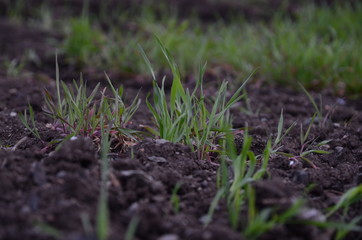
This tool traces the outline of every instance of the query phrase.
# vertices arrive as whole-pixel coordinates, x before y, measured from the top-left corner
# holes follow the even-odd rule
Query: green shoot
[[[321,121],[322,121],[323,114],[322,101],[320,101],[320,106],[318,106],[316,102],[309,92],[306,89],[302,84],[298,82],[298,83],[304,92],[305,93],[312,104],[315,110],[318,117],[318,120]]]
[[[23,125],[38,139],[43,142],[43,140],[42,140],[37,127],[36,126],[35,121],[35,117],[33,109],[31,105],[29,103],[29,115],[28,117],[27,112],[28,111],[24,110],[24,114],[20,113],[18,115]],[[29,123],[30,120],[30,125]]]
[[[172,192],[171,199],[170,199],[173,210],[175,214],[178,214],[179,213],[180,203],[180,198],[177,194],[181,186],[180,182],[179,184],[178,182],[173,189]]]
[[[345,193],[342,196],[336,205],[329,209],[326,215],[328,217],[335,213],[337,211],[342,208],[344,208],[344,211],[347,212],[350,205],[358,201],[362,200],[362,184],[359,185],[350,189]]]
[[[293,154],[277,151],[283,146],[279,146],[283,139],[296,124],[295,122],[286,130],[284,134],[282,134],[283,124],[284,126],[283,114],[282,110],[280,117],[278,125],[277,136],[274,141],[273,147],[271,152],[288,157],[292,166],[301,159],[309,163],[314,169],[318,167],[306,156],[313,153],[316,154],[329,154],[330,152],[318,149],[319,148],[329,143],[332,140],[325,140],[316,144],[316,139],[308,140],[313,123],[314,125],[314,120],[317,114],[318,113],[314,114],[309,124],[306,132],[303,131],[303,124],[300,125],[300,148],[298,154]]]
[[[272,152],[274,153],[278,151],[282,146],[280,146],[280,144],[282,141],[288,134],[296,124],[296,122],[294,122],[290,125],[288,129],[287,128],[283,134],[284,122],[283,109],[282,109],[280,114],[279,123],[278,121],[277,135],[274,141],[272,148],[273,149]]]
[[[137,227],[139,223],[139,218],[136,216],[134,216],[131,220],[129,224],[126,232],[125,237],[124,239],[127,240],[133,240],[136,232]]]
[[[230,223],[233,229],[239,228],[240,220],[240,213],[247,199],[251,204],[252,199],[248,199],[253,197],[250,189],[250,183],[257,180],[261,179],[267,171],[267,167],[271,151],[271,141],[268,142],[262,157],[262,165],[260,169],[256,170],[257,159],[254,153],[250,150],[252,139],[245,131],[243,145],[240,154],[237,154],[235,146],[234,139],[232,134],[227,134],[224,143],[224,152],[221,159],[221,165],[218,174],[218,180],[217,185],[219,186],[219,190],[210,207],[204,223],[208,224],[211,220],[212,215],[219,201],[223,198],[226,200]],[[227,161],[231,161],[233,172],[231,181],[229,181],[227,166]]]
[[[336,227],[337,231],[335,235],[335,240],[340,240],[344,239],[349,232],[353,230],[362,232],[362,228],[357,225],[362,219],[362,216],[359,216],[354,218],[350,221],[346,225],[342,224],[337,228]]]
[[[298,82],[298,83],[312,104],[315,110],[318,122],[320,127],[324,127],[326,123],[332,112],[333,108],[330,109],[324,117],[323,113],[323,107],[321,94],[319,97],[319,103],[320,101],[319,107],[313,97],[311,95],[302,84]],[[315,117],[313,117],[313,122],[315,119]]]
[[[37,229],[43,234],[51,237],[57,239],[59,239],[63,237],[63,233],[58,229],[54,227],[49,225],[49,224],[42,222],[37,222],[34,224]]]
[[[109,229],[109,214],[107,205],[108,199],[107,182],[109,170],[109,166],[108,153],[111,145],[111,141],[109,137],[111,129],[112,129],[112,125],[110,124],[105,128],[104,120],[104,116],[101,114],[101,136],[102,134],[101,143],[101,182],[97,213],[97,233],[98,239],[102,240],[106,240],[108,235]]]
[[[244,113],[250,116],[257,116],[260,112],[261,107],[260,105],[255,109],[252,107],[250,99],[246,90],[247,89],[243,89],[243,98],[245,105],[245,107],[242,107],[241,110]]]

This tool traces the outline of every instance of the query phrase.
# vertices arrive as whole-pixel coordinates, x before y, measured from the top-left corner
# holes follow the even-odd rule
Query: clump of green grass
[[[90,62],[92,57],[93,58],[100,53],[104,40],[101,32],[93,27],[92,26],[89,17],[85,16],[81,16],[83,17],[72,19],[70,22],[70,29],[67,37],[64,43],[63,50],[68,58],[68,59],[72,61],[76,60],[80,64],[85,64]]]
[[[199,67],[199,77],[195,89],[191,92],[183,87],[179,68],[168,51],[156,36],[156,40],[164,55],[172,71],[173,75],[170,98],[168,102],[164,86],[165,77],[163,80],[161,88],[158,84],[156,76],[148,59],[142,48],[140,50],[151,73],[153,78],[153,104],[147,99],[147,105],[153,115],[157,129],[147,128],[155,135],[166,140],[183,143],[189,146],[198,153],[199,158],[207,157],[211,151],[217,150],[217,142],[219,138],[223,136],[225,132],[230,130],[231,118],[228,110],[238,101],[242,98],[241,92],[248,80],[243,83],[227,101],[227,82],[223,82],[216,94],[216,98],[211,105],[211,111],[209,111],[203,91],[203,76],[207,65]]]
[[[99,143],[101,139],[101,128],[111,126],[110,134],[113,140],[117,142],[115,148],[122,147],[128,141],[135,141],[138,132],[127,128],[127,125],[138,108],[140,104],[140,100],[137,95],[128,107],[123,101],[123,87],[117,89],[112,85],[111,81],[105,73],[105,75],[112,93],[111,97],[106,95],[106,88],[100,91],[101,97],[98,101],[94,99],[99,89],[99,83],[88,96],[86,92],[87,88],[81,76],[80,82],[73,81],[73,86],[69,87],[62,81],[60,81],[58,64],[56,60],[56,90],[57,96],[56,100],[46,89],[44,96],[46,107],[43,112],[55,120],[54,122],[47,126],[60,132],[65,140],[78,135],[91,137],[95,141]],[[34,112],[29,105],[30,121],[30,126],[27,114],[19,114],[21,120],[27,129],[37,138],[41,139],[38,131],[35,125]]]

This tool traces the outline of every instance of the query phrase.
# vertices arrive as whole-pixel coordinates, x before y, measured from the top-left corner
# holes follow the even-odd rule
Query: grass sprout
[[[340,199],[337,204],[330,208],[327,213],[327,216],[330,216],[334,214],[338,210],[343,208],[345,213],[347,212],[350,205],[358,201],[362,200],[362,184],[359,185],[350,189],[342,195]]]
[[[283,132],[284,124],[284,120],[283,109],[282,109],[278,123],[277,134],[276,138],[274,140],[272,147],[272,153],[276,153],[282,146],[280,145],[282,141],[294,127],[296,124],[296,122],[294,122]]]
[[[328,119],[331,115],[334,108],[333,106],[324,116],[323,111],[323,104],[321,95],[319,95],[319,106],[311,95],[302,84],[298,82],[299,85],[302,89],[304,93],[305,93],[312,104],[314,108],[316,113],[317,119],[312,119],[317,121],[318,122],[320,127],[325,127]]]
[[[242,232],[242,235],[247,239],[254,240],[258,238],[268,231],[272,229],[278,225],[284,224],[290,221],[299,214],[303,206],[304,202],[300,200],[295,201],[288,209],[280,213],[277,212],[271,208],[267,208],[263,209],[259,212],[256,208],[255,203],[255,193],[253,188],[249,184],[247,188],[248,202],[248,221],[246,226]]]
[[[241,108],[241,111],[247,115],[251,116],[255,116],[259,115],[261,109],[261,105],[260,105],[255,109],[253,108],[249,97],[246,89],[244,87],[243,92],[243,98],[245,106]]]
[[[253,197],[252,194],[248,194],[248,189],[251,183],[262,178],[267,171],[267,167],[271,151],[271,141],[269,140],[263,154],[261,161],[261,167],[257,170],[257,158],[254,153],[250,150],[252,139],[246,131],[244,134],[244,139],[242,148],[240,154],[237,154],[233,137],[230,133],[226,135],[226,141],[224,141],[225,147],[224,146],[225,151],[221,159],[221,164],[218,173],[218,180],[217,185],[219,189],[210,207],[204,223],[207,225],[212,220],[212,215],[218,203],[221,199],[225,199],[228,210],[229,220],[232,227],[235,230],[240,227],[240,213],[245,203],[248,199]],[[232,172],[231,180],[229,182],[228,166],[227,162],[231,162]]]
[[[123,100],[123,87],[116,89],[109,78],[106,73],[105,75],[113,95],[112,97],[106,96],[106,88],[100,91],[101,95],[101,99],[96,102],[95,97],[99,89],[99,83],[88,96],[87,93],[87,87],[81,76],[79,83],[73,80],[73,86],[69,87],[59,79],[59,68],[56,60],[56,84],[57,100],[55,100],[49,91],[45,90],[45,102],[47,107],[43,110],[47,115],[51,116],[54,120],[52,128],[61,132],[67,138],[78,135],[88,136],[99,142],[101,135],[101,128],[104,127],[101,123],[101,116],[103,116],[103,123],[107,126],[112,122],[112,128],[110,132],[113,139],[117,139],[117,144],[115,148],[120,147],[125,143],[136,140],[135,136],[137,132],[127,128],[127,125],[138,108],[140,104],[140,100],[137,95],[131,104],[127,108]]]
[[[208,153],[216,149],[216,140],[227,131],[226,126],[230,124],[230,118],[229,109],[238,101],[242,98],[242,90],[250,77],[236,90],[229,100],[227,100],[227,82],[223,82],[217,92],[210,111],[208,110],[205,97],[203,91],[203,77],[206,69],[206,65],[200,65],[198,79],[195,89],[191,92],[182,85],[180,72],[178,67],[171,55],[158,38],[155,36],[157,42],[162,51],[164,56],[168,63],[173,75],[170,97],[168,101],[164,85],[165,77],[162,81],[161,87],[158,85],[156,77],[150,62],[142,48],[140,46],[140,51],[153,77],[153,104],[147,99],[147,105],[152,113],[156,123],[157,129],[148,128],[152,133],[161,138],[173,142],[180,142],[186,144],[197,151],[199,158],[208,157]]]
[[[137,227],[139,223],[140,219],[136,216],[134,216],[131,220],[128,226],[124,239],[127,240],[133,240],[134,238],[135,232],[136,234]]]
[[[302,123],[300,126],[300,146],[299,153],[295,155],[289,153],[281,152],[277,152],[275,153],[280,154],[288,157],[290,161],[291,166],[292,166],[301,159],[305,161],[310,164],[313,168],[317,168],[317,167],[307,156],[311,154],[327,154],[331,153],[331,152],[319,149],[321,147],[328,144],[331,140],[325,140],[320,142],[316,142],[317,139],[315,138],[308,140],[310,133],[311,128],[314,123],[314,120],[317,114],[316,112],[311,119],[311,120],[308,126],[307,131],[304,132]]]
[[[37,127],[36,128],[35,120],[35,116],[34,111],[31,105],[29,103],[29,110],[28,108],[29,114],[28,116],[27,111],[28,110],[24,110],[24,114],[20,113],[18,114],[19,118],[24,126],[38,139],[42,142],[44,141],[42,140]]]
[[[102,134],[101,141],[101,182],[99,198],[98,202],[97,217],[97,233],[98,239],[102,240],[106,240],[108,235],[109,229],[109,213],[107,205],[108,201],[107,181],[108,177],[109,169],[109,163],[108,154],[111,145],[110,132],[112,128],[112,123],[109,123],[106,127],[105,122],[105,116],[101,114],[101,136]]]
[[[177,193],[178,193],[179,189],[180,189],[181,185],[180,183],[177,183],[173,189],[172,192],[171,199],[170,199],[173,210],[176,213],[174,214],[178,214],[180,206],[180,198]]]

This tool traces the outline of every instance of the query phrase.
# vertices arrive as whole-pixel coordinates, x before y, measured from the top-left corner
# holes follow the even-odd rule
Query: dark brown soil
[[[97,239],[94,228],[96,224],[96,215],[100,185],[100,169],[99,158],[96,148],[90,139],[80,138],[66,142],[58,152],[46,144],[58,138],[59,134],[45,127],[50,120],[40,112],[44,104],[42,93],[44,88],[54,90],[54,65],[52,61],[54,49],[45,39],[49,37],[57,38],[53,33],[41,32],[1,20],[0,25],[0,49],[2,57],[19,58],[30,48],[35,50],[41,60],[41,65],[31,64],[17,77],[6,76],[6,70],[0,67],[0,191],[0,240],[39,239],[86,240]],[[217,209],[210,225],[204,229],[202,221],[217,191],[216,174],[219,165],[217,161],[199,160],[188,147],[157,139],[145,138],[125,153],[111,153],[111,167],[108,188],[109,193],[108,206],[110,213],[110,240],[123,239],[131,219],[136,215],[140,219],[134,239],[148,239],[167,240],[188,239],[193,240],[244,239],[239,232],[232,230],[229,223],[226,208],[222,202]],[[326,208],[336,203],[342,194],[352,187],[362,184],[362,99],[353,100],[337,97],[326,89],[322,94],[324,112],[331,111],[331,116],[323,127],[313,126],[311,135],[320,141],[332,139],[325,149],[332,153],[327,155],[314,155],[310,157],[315,167],[303,160],[292,165],[288,158],[277,155],[272,157],[268,168],[270,178],[254,183],[258,209],[273,206],[281,210],[287,208],[295,198],[301,197],[306,200],[306,210],[315,209],[320,216]],[[280,86],[266,86],[259,82],[253,82],[248,87],[253,112],[260,108],[260,113],[247,114],[242,111],[243,102],[233,109],[235,129],[247,126],[253,139],[253,151],[261,154],[270,135],[275,136],[281,109],[284,109],[284,122],[287,127],[295,121],[306,126],[315,111],[305,94]],[[333,231],[302,225],[281,225],[263,235],[260,239],[307,239],[316,240],[333,239]],[[29,103],[33,106],[43,142],[36,139],[24,128],[16,114],[27,108]],[[299,127],[295,127],[284,140],[282,151],[297,155],[299,149]],[[152,119],[143,103],[133,122],[136,127],[140,124],[152,124]],[[178,193],[180,200],[180,210],[176,214],[169,199],[176,184],[182,184]],[[362,202],[352,204],[345,219],[346,223],[362,213]],[[134,76],[127,85],[125,92],[131,95],[140,88],[134,82],[145,82],[142,76]],[[72,72],[73,66],[61,66],[65,76],[78,73]],[[362,233],[351,233],[345,239],[362,239]],[[88,218],[92,227],[89,231],[81,222]],[[338,212],[332,220],[342,221],[342,214]],[[58,231],[58,236],[52,235],[49,228]],[[145,96],[149,87],[144,87],[141,96]],[[211,83],[208,92],[211,96],[214,90]],[[89,82],[98,81],[98,77],[90,77]],[[206,82],[211,82],[211,76],[207,75]],[[242,219],[246,222],[246,216],[242,214]]]

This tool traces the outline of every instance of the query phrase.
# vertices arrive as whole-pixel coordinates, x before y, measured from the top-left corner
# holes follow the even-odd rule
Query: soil
[[[52,56],[55,48],[46,39],[60,37],[53,33],[30,28],[1,19],[0,24],[0,49],[2,57],[19,58],[31,47],[41,59],[40,64],[30,63],[21,74],[15,77],[7,76],[5,67],[0,68],[0,197],[0,239],[39,239],[86,240],[97,239],[95,232],[97,206],[100,187],[100,173],[99,154],[91,139],[81,137],[65,142],[58,151],[46,144],[60,137],[58,133],[44,126],[51,120],[42,113],[44,87],[54,92],[54,61]],[[144,138],[126,152],[112,152],[108,190],[109,194],[108,205],[110,216],[110,240],[122,239],[133,216],[140,218],[134,239],[174,240],[181,239],[199,240],[244,239],[238,231],[234,231],[230,226],[225,205],[221,203],[208,227],[204,227],[202,222],[217,191],[216,176],[219,165],[218,161],[201,160],[186,146],[165,141],[160,139]],[[305,212],[314,211],[316,216],[323,216],[324,210],[338,201],[347,190],[362,183],[362,99],[350,99],[337,96],[327,89],[319,93],[311,93],[316,97],[322,95],[324,112],[330,112],[330,116],[322,128],[315,124],[311,131],[311,138],[316,138],[320,141],[332,139],[324,149],[332,153],[324,155],[310,155],[313,165],[303,161],[292,162],[286,157],[273,154],[268,167],[269,177],[255,183],[256,201],[259,210],[272,206],[282,210],[288,208],[296,198],[303,198],[306,202]],[[257,155],[262,152],[270,135],[275,136],[281,109],[284,109],[284,120],[286,127],[296,121],[306,128],[314,112],[313,106],[302,92],[283,86],[272,86],[256,80],[247,86],[252,108],[248,114],[243,111],[245,105],[241,102],[231,110],[234,116],[233,128],[248,127],[253,140],[252,149]],[[289,224],[279,226],[263,235],[258,239],[296,239],[333,239],[333,231],[310,226]],[[28,104],[32,105],[36,114],[36,122],[44,142],[37,140],[22,124],[16,115],[28,108]],[[297,154],[300,148],[299,139],[299,127],[295,127],[284,140],[281,151]],[[152,119],[144,103],[149,86],[141,91],[142,104],[132,123],[137,128],[141,124],[152,124]],[[125,91],[130,96],[141,88],[133,82],[148,82],[143,76],[132,76],[122,82],[126,87]],[[362,213],[362,202],[357,202],[351,206],[346,217],[346,223]],[[182,184],[177,194],[180,198],[179,213],[174,211],[170,199],[173,189],[178,184]],[[213,95],[218,81],[209,71],[205,80],[208,94]],[[77,74],[74,66],[63,65],[61,69],[64,79]],[[103,81],[100,74],[89,74],[84,77],[91,82]],[[350,233],[345,239],[362,239],[362,233]],[[342,220],[342,212],[333,215],[333,220]],[[83,224],[89,219],[90,230]],[[242,220],[246,221],[245,213],[241,213]],[[189,0],[180,2],[190,4]]]

